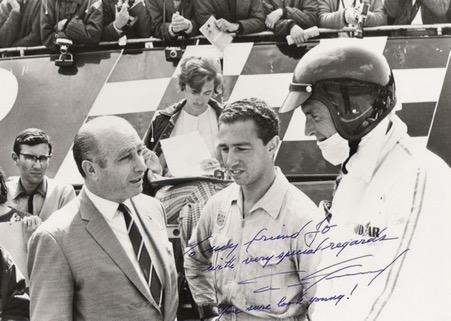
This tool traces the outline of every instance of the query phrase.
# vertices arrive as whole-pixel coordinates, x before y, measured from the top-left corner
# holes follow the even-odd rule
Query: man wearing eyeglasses
[[[52,144],[48,135],[39,129],[34,128],[30,128],[21,132],[15,139],[11,156],[20,173],[20,176],[11,178],[7,183],[8,191],[8,200],[7,205],[20,211],[29,213],[36,216],[36,220],[29,222],[33,225],[39,225],[41,221],[45,221],[50,215],[62,207],[75,197],[75,192],[72,186],[58,182],[45,176],[52,154]]]

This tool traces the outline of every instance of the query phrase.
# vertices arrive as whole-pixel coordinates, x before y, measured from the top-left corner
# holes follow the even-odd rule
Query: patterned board
[[[163,109],[184,96],[177,88],[177,66],[165,60],[163,49],[152,49],[138,52],[119,51],[84,54],[77,57],[77,69],[69,73],[64,73],[53,65],[52,58],[33,58],[0,62],[0,67],[13,74],[19,85],[18,96],[10,111],[0,122],[0,141],[2,146],[12,146],[12,140],[19,130],[31,126],[40,127],[47,131],[53,138],[56,149],[49,171],[49,175],[74,184],[83,182],[75,166],[70,148],[74,135],[83,122],[92,117],[103,115],[119,115],[131,121],[142,137],[156,110]],[[442,91],[451,80],[447,70],[448,57],[451,47],[451,38],[420,38],[416,39],[374,37],[363,39],[360,43],[384,54],[392,67],[397,85],[399,116],[409,125],[409,133],[417,139],[419,144],[424,144],[451,162],[450,148],[443,141],[450,141],[448,126],[451,115],[448,99],[449,91]],[[222,60],[224,79],[224,92],[218,99],[225,102],[253,96],[264,99],[276,109],[280,107],[287,93],[292,71],[307,48],[294,49],[272,44],[235,43],[222,54],[209,45],[187,47],[185,55],[208,55],[219,56]],[[282,143],[276,161],[285,174],[292,176],[323,176],[337,173],[337,169],[325,162],[322,158],[314,140],[304,135],[304,116],[299,110],[280,115]],[[16,173],[9,156],[10,147],[6,147],[0,158],[0,162],[10,176]],[[360,41],[341,39],[328,39],[323,41]],[[441,115],[433,121],[434,115]],[[309,43],[310,47],[317,43]]]

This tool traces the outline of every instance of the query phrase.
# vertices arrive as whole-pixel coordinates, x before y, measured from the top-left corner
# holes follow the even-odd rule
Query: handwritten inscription
[[[254,313],[286,308],[293,305],[306,305],[314,303],[331,302],[336,305],[340,304],[345,298],[349,299],[359,284],[364,283],[368,287],[381,275],[388,271],[392,265],[406,254],[408,250],[404,250],[391,260],[387,262],[376,261],[373,253],[374,247],[370,246],[366,249],[365,245],[378,244],[397,240],[397,237],[389,236],[386,229],[380,229],[366,233],[359,238],[344,240],[337,240],[334,231],[337,225],[332,225],[325,219],[315,224],[312,220],[295,232],[275,234],[269,232],[269,228],[262,228],[254,234],[244,238],[242,244],[235,242],[223,235],[208,238],[197,243],[188,244],[186,255],[196,257],[196,252],[211,255],[216,254],[215,258],[203,272],[211,272],[226,271],[255,264],[269,272],[262,275],[258,272],[248,278],[234,281],[240,286],[245,286],[255,295],[263,295],[271,291],[271,303],[264,300],[257,300],[258,304],[250,304],[241,310],[231,307],[221,310],[220,315],[237,314],[243,312]],[[322,264],[315,272],[293,269],[287,271],[288,265],[283,263],[287,260],[297,260],[301,257],[308,257],[329,252],[335,259],[329,261],[330,265]],[[315,293],[317,285],[329,280],[347,278],[355,288],[344,293]],[[279,278],[285,274],[297,274],[296,279],[291,279],[291,284],[282,284],[273,281]],[[285,297],[288,288],[299,287],[299,294],[294,298]],[[220,244],[213,244],[213,239],[220,240]],[[350,250],[357,247],[362,250],[355,252]],[[342,256],[345,251],[347,255]]]

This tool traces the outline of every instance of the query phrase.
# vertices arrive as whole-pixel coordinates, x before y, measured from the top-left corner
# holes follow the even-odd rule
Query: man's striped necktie
[[[162,304],[163,292],[161,284],[151,260],[150,255],[148,251],[138,227],[132,217],[130,211],[127,206],[121,203],[117,209],[122,213],[123,213],[128,233],[130,239],[136,255],[146,280],[150,289],[151,294],[155,301],[159,306]]]

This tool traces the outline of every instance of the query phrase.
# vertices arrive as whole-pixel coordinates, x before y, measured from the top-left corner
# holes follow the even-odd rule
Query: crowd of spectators
[[[430,24],[451,22],[450,0],[244,0],[240,1],[232,0],[64,0],[0,0],[0,47],[22,47],[43,45],[52,50],[58,49],[55,43],[57,38],[70,39],[75,43],[90,46],[96,45],[101,41],[116,41],[125,36],[129,38],[147,38],[151,36],[162,39],[169,40],[179,37],[191,37],[199,34],[199,28],[213,15],[216,19],[216,24],[219,29],[234,36],[273,30],[276,36],[284,37],[290,35],[297,45],[309,39],[304,33],[306,29],[315,26],[322,28],[340,29],[358,24],[364,5],[369,8],[362,27],[372,27],[386,25]]]

